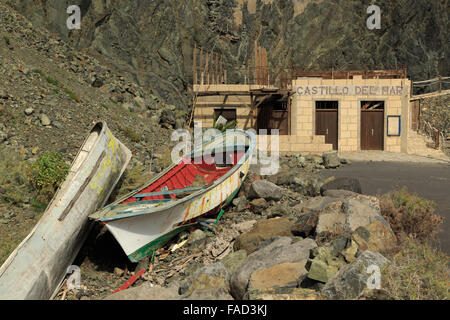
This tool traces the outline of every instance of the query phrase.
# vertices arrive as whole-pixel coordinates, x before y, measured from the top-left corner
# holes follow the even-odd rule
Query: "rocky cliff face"
[[[255,40],[269,52],[269,65],[277,68],[292,66],[307,69],[327,69],[333,67],[340,69],[374,67],[394,68],[406,63],[409,76],[417,80],[450,73],[449,49],[445,39],[449,39],[448,1],[410,0],[381,0],[377,2],[382,11],[380,30],[369,30],[366,26],[368,1],[345,0],[272,0],[193,0],[171,1],[164,0],[142,1],[112,0],[76,0],[69,4],[80,4],[83,14],[81,31],[69,32],[66,27],[68,0],[48,0],[44,1],[8,0],[7,2],[23,13],[35,23],[42,24],[77,48],[88,48],[98,53],[99,57],[124,72],[130,73],[144,87],[167,102],[185,110],[191,102],[189,91],[192,80],[192,55],[194,44],[223,54],[225,64],[234,70],[228,74],[230,81],[237,81],[245,65],[252,65]]]

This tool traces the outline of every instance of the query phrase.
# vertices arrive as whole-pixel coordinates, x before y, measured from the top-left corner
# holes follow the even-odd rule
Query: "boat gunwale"
[[[242,158],[238,160],[234,166],[222,176],[209,186],[181,199],[174,199],[171,201],[164,203],[153,210],[145,213],[130,214],[126,216],[105,218],[98,217],[90,218],[97,213],[92,214],[89,218],[105,223],[126,219],[127,219],[149,214],[159,211],[170,209],[176,206],[192,200],[202,194],[212,190],[233,174],[249,159],[256,147],[257,140],[256,136],[251,133],[238,129],[234,129],[213,137],[209,140],[203,141],[202,146],[211,143],[227,134],[234,133],[239,133],[249,137],[249,146],[246,152]],[[178,162],[171,165],[155,177],[141,187],[133,191],[100,210],[98,213],[103,212],[103,215],[110,213],[105,211],[113,211],[112,206],[123,205],[127,205],[121,203],[137,194],[150,185],[159,179],[183,161],[183,157]],[[196,151],[195,149],[190,155],[194,155]],[[200,151],[204,151],[203,147]]]

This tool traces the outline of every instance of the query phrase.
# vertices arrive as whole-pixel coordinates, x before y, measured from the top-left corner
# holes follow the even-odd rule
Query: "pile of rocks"
[[[109,296],[107,299],[253,299],[354,299],[361,295],[367,287],[368,280],[374,267],[382,268],[388,261],[382,254],[393,249],[397,240],[387,221],[381,216],[379,201],[376,197],[362,195],[359,181],[352,179],[339,179],[317,182],[318,195],[305,200],[304,195],[297,193],[297,185],[285,183],[281,185],[262,179],[249,179],[241,192],[225,215],[222,229],[205,237],[191,234],[190,238],[197,239],[188,242],[187,248],[181,249],[186,258],[197,254],[195,267],[185,267],[183,274],[168,281],[147,281],[144,285]],[[280,174],[275,180],[290,180]],[[236,217],[240,217],[245,221],[237,222]]]

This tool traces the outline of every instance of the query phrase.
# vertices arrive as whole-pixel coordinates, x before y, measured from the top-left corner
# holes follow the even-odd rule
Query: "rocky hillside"
[[[222,54],[229,71],[229,80],[234,81],[243,81],[240,72],[253,63],[254,41],[268,50],[270,66],[278,68],[294,65],[305,69],[354,68],[377,67],[394,68],[403,64],[407,64],[409,76],[416,80],[432,78],[438,74],[450,75],[449,48],[446,42],[450,37],[448,1],[434,1],[384,0],[376,2],[382,9],[382,30],[368,30],[366,25],[368,1],[350,0],[282,0],[278,1],[236,0],[129,1],[123,0],[102,1],[98,0],[50,0],[41,2],[22,0],[1,0],[12,5],[36,24],[47,27],[51,32],[68,41],[72,47],[88,49],[97,55],[99,59],[130,75],[142,86],[166,102],[175,105],[181,110],[186,110],[191,103],[189,89],[192,82],[192,55],[194,44]],[[80,4],[83,16],[81,31],[68,32],[65,23],[68,16],[65,11],[69,4]]]
[[[160,155],[166,151],[170,135],[168,128],[183,126],[184,116],[175,111],[175,107],[163,103],[137,84],[125,73],[118,73],[85,52],[75,50],[58,37],[31,23],[28,19],[0,1],[0,244],[0,265],[35,225],[46,206],[48,199],[43,204],[36,200],[36,195],[28,183],[28,167],[46,152],[59,152],[67,164],[71,163],[95,122],[105,120],[111,131],[134,153],[130,169],[139,164],[149,172],[161,169]]]

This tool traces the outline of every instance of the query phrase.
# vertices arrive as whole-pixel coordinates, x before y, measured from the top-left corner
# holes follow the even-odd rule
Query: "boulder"
[[[265,214],[263,212],[263,214],[270,218],[287,216],[289,214],[294,212],[294,209],[290,207],[285,203],[278,203],[266,210]]]
[[[321,186],[323,185],[323,182],[319,179],[315,177],[296,175],[298,176],[293,176],[290,186],[294,191],[303,195],[308,196],[314,197],[320,195]]]
[[[248,296],[249,300],[323,300],[325,297],[320,293],[314,290],[302,288],[288,288],[285,287],[281,288],[270,288],[262,290],[249,290]]]
[[[231,253],[226,256],[220,261],[230,272],[234,272],[245,260],[247,257],[247,252],[244,250],[240,250]]]
[[[288,262],[265,268],[256,271],[251,275],[249,283],[249,290],[261,290],[270,288],[281,287],[296,287],[299,278],[307,273],[305,267],[307,260],[296,262]]]
[[[342,210],[342,201],[340,202],[336,202],[332,203],[320,211],[317,223],[315,232],[316,236],[320,236],[330,234],[339,234],[345,232],[346,217]]]
[[[327,152],[322,155],[323,160],[323,164],[327,169],[330,168],[336,168],[340,166],[341,164],[337,151],[330,151],[328,152]]]
[[[245,196],[241,196],[234,199],[233,199],[232,203],[236,208],[237,211],[240,212],[246,209],[248,205],[248,204],[247,200]]]
[[[347,190],[338,190],[330,189],[323,192],[323,196],[328,197],[340,199],[345,199],[350,197],[354,197],[358,195],[357,193]]]
[[[269,203],[263,198],[259,198],[251,201],[250,204],[251,209],[254,213],[261,214],[262,214],[264,210],[265,210],[269,207]]]
[[[395,248],[397,243],[397,239],[390,226],[383,223],[379,221],[375,221],[364,227],[358,227],[352,235],[352,238],[356,244],[360,251],[364,251],[368,250],[371,251],[382,252],[386,252],[391,250]]]
[[[359,180],[358,180],[354,178],[349,178],[344,177],[340,178],[337,178],[331,181],[326,183],[322,186],[320,191],[323,196],[324,192],[328,190],[346,190],[361,194],[362,192],[361,186]]]
[[[302,204],[302,212],[307,213],[312,213],[317,212],[323,209],[328,205],[331,203],[338,201],[337,199],[330,197],[324,197],[319,196],[311,198]]]
[[[308,259],[311,249],[318,247],[314,240],[310,239],[304,239],[299,241],[293,242],[293,239],[289,237],[279,237],[273,241],[265,243],[259,250],[254,252],[248,256],[245,260],[236,270],[232,275],[230,284],[233,297],[237,299],[242,299],[246,294],[246,293],[250,279],[253,273],[259,270],[280,264],[290,262],[300,262]]]
[[[310,260],[309,272],[308,273],[308,278],[314,280],[326,283],[331,276],[337,272],[340,268],[346,264],[346,262],[344,258],[341,254],[342,251],[346,249],[350,241],[347,237],[341,236],[334,240],[330,244],[320,247],[316,248],[312,250],[312,254],[314,258]]]
[[[198,270],[184,282],[180,287],[180,291],[183,300],[231,300],[233,299],[229,292],[230,292],[230,287],[229,283],[230,277],[230,272],[222,263],[218,262],[203,267]]]
[[[378,221],[390,229],[388,222],[382,217],[380,207],[379,201],[376,197],[362,196],[358,196],[360,197],[348,199],[343,201],[342,207],[343,211],[346,216],[346,226],[348,231],[353,232],[359,227],[368,225],[375,221]]]
[[[167,288],[153,285],[149,282],[147,282],[142,285],[134,288],[130,288],[126,290],[120,291],[105,298],[104,300],[179,300],[180,298],[177,287],[171,287]]]
[[[315,212],[307,214],[303,214],[292,227],[291,230],[292,234],[296,236],[307,237],[313,234],[314,234],[318,219],[319,215],[318,211]]]
[[[234,246],[235,251],[241,250],[245,250],[249,254],[255,252],[258,248],[260,244],[266,240],[276,236],[290,236],[292,223],[290,220],[283,218],[273,218],[275,219],[262,220],[258,221],[250,231],[239,236],[236,239]]]
[[[249,199],[263,198],[266,200],[272,200],[279,201],[282,197],[284,192],[282,188],[269,181],[263,180],[257,180],[252,182],[249,192]]]
[[[390,229],[388,222],[382,217],[379,204],[379,200],[375,197],[358,195],[357,197],[350,198],[332,203],[322,210],[319,214],[316,230],[316,235],[336,234],[347,233],[352,233],[360,227],[364,227],[376,221],[380,222],[381,224]]]
[[[343,299],[353,299],[363,292],[363,290],[367,287],[367,283],[369,278],[373,272],[369,272],[369,266],[376,266],[380,269],[390,261],[377,252],[365,251],[352,263],[341,268],[337,273],[332,276],[322,289],[322,293],[330,299],[338,300]]]

